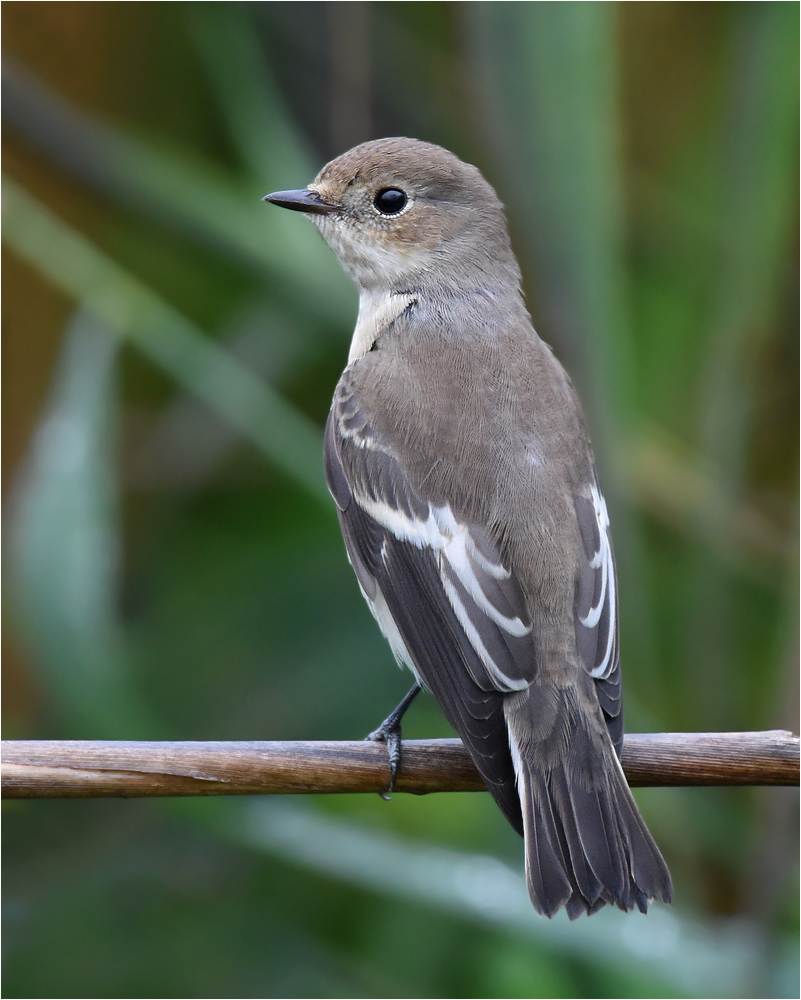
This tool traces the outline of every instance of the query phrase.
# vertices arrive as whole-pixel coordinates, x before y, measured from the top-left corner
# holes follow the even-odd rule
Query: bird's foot
[[[401,760],[401,748],[402,734],[401,719],[409,706],[421,689],[419,685],[415,684],[402,701],[377,729],[370,733],[365,739],[367,740],[386,743],[387,747],[390,776],[388,791],[379,793],[384,800],[389,800],[394,789]]]
[[[384,800],[390,800],[395,785],[401,757],[401,746],[402,732],[399,720],[395,721],[394,726],[386,724],[393,718],[391,717],[377,729],[369,734],[365,739],[378,742],[385,742],[387,746],[388,760],[390,776],[388,791],[378,793]]]

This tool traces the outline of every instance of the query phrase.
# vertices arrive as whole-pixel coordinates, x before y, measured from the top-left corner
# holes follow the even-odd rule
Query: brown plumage
[[[528,888],[535,909],[550,916],[564,905],[571,917],[611,904],[645,911],[651,899],[671,900],[670,874],[635,805],[618,760],[622,739],[616,581],[607,516],[579,403],[561,366],[534,331],[520,291],[520,273],[510,246],[501,204],[478,170],[437,146],[401,138],[364,143],[328,164],[306,190],[268,195],[270,201],[307,212],[360,289],[360,310],[348,364],[336,391],[326,434],[326,468],[349,556],[363,593],[399,660],[435,695],[511,824],[525,837]]]

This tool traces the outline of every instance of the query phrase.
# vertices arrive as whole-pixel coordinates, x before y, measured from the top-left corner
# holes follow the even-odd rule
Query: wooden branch
[[[370,742],[191,742],[2,741],[2,797],[7,798],[103,797],[382,792],[388,787],[386,747]],[[675,733],[629,735],[625,739],[623,765],[631,786],[793,785],[799,782],[799,740],[786,731],[743,733]],[[453,739],[405,741],[396,791],[416,793],[486,790],[461,742]]]

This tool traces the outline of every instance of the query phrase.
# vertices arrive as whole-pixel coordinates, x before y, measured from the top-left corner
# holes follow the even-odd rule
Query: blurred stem
[[[312,153],[287,113],[258,39],[258,34],[249,4],[190,3],[184,5],[185,24],[213,86],[213,91],[241,159],[253,177],[265,177],[270,165],[280,163],[287,176],[297,177],[293,186],[299,187],[309,181],[318,169]]]
[[[105,325],[89,312],[77,314],[66,333],[61,361],[48,407],[12,497],[9,524],[15,573],[10,583],[17,620],[45,676],[43,687],[61,724],[72,734],[85,732],[102,737],[125,733],[142,736],[156,734],[150,714],[131,684],[125,661],[124,637],[117,618],[119,534],[115,468],[115,374],[118,345]]]
[[[322,502],[329,503],[322,472],[320,432],[308,419],[203,334],[184,317],[9,180],[3,180],[3,235],[9,246],[71,296],[104,320],[117,335],[124,337],[182,385],[218,411],[296,483]]]
[[[750,432],[755,379],[761,371],[757,361],[766,336],[775,326],[776,310],[782,300],[778,292],[785,278],[782,261],[796,225],[793,207],[797,194],[798,92],[792,85],[798,70],[797,11],[783,4],[771,3],[763,5],[742,4],[734,26],[728,64],[733,99],[729,112],[729,132],[724,138],[723,162],[728,164],[717,292],[703,388],[701,419],[702,446],[719,464],[727,479],[726,485],[738,492],[742,487],[743,466]]]
[[[700,401],[699,426],[700,450],[714,462],[729,502],[736,504],[745,491],[750,440],[754,425],[754,397],[766,335],[775,328],[775,309],[781,299],[777,293],[784,278],[781,263],[792,231],[797,184],[796,146],[798,133],[797,64],[797,10],[774,3],[762,5],[737,5],[725,67],[730,83],[729,129],[721,136],[721,162],[725,164],[720,258]],[[737,718],[733,711],[739,692],[729,683],[730,665],[736,659],[740,637],[736,606],[730,599],[732,581],[724,574],[721,564],[694,552],[687,615],[699,648],[698,660],[706,665],[699,686],[708,704],[716,708],[709,721]],[[722,542],[725,523],[713,517],[703,526],[706,533]],[[776,621],[767,624],[768,635],[776,628]]]
[[[359,0],[359,2],[338,2],[327,5],[331,70],[330,117],[330,133],[332,150],[343,151],[374,137],[371,125],[370,52],[370,3]]]
[[[36,78],[8,60],[3,67],[3,119],[57,165],[95,192],[101,191],[119,203],[145,211],[158,225],[176,228],[187,237],[241,261],[261,275],[265,272],[313,317],[329,328],[355,308],[347,279],[311,224],[304,223],[284,212],[273,211],[258,202],[270,190],[304,185],[312,178],[298,145],[268,130],[272,122],[261,118],[257,125],[266,130],[259,149],[249,159],[259,172],[245,180],[225,174],[214,163],[126,135],[77,112]],[[222,95],[240,143],[250,109],[228,107],[228,95]],[[309,295],[309,272],[314,274],[315,295]]]

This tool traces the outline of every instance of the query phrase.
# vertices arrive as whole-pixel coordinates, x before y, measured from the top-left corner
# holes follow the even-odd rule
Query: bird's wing
[[[620,756],[623,737],[623,719],[621,707],[621,684],[618,631],[618,597],[615,566],[606,505],[596,481],[590,486],[589,495],[576,497],[575,509],[583,545],[583,557],[576,594],[575,619],[577,646],[582,664],[595,682],[595,688],[616,752]]]
[[[395,654],[436,697],[452,725],[463,739],[488,785],[515,827],[519,827],[519,807],[502,708],[504,695],[527,689],[537,671],[532,624],[518,579],[502,559],[498,546],[483,526],[469,521],[445,504],[435,505],[416,492],[390,443],[372,425],[356,396],[341,384],[326,429],[325,456],[328,485],[338,505],[340,522],[348,554],[363,592]],[[576,497],[575,510],[584,548],[574,605],[576,639],[581,663],[591,677],[618,755],[623,741],[617,627],[617,586],[605,504],[595,481],[586,495]]]
[[[326,475],[336,503],[348,554],[362,590],[397,659],[411,668],[420,682],[435,695],[447,717],[465,743],[491,792],[513,825],[522,833],[521,814],[503,709],[503,695],[527,688],[536,671],[530,621],[519,582],[501,560],[496,546],[482,527],[460,519],[447,505],[436,506],[417,496],[397,459],[375,433],[353,398],[340,393],[327,425],[325,447]]]

